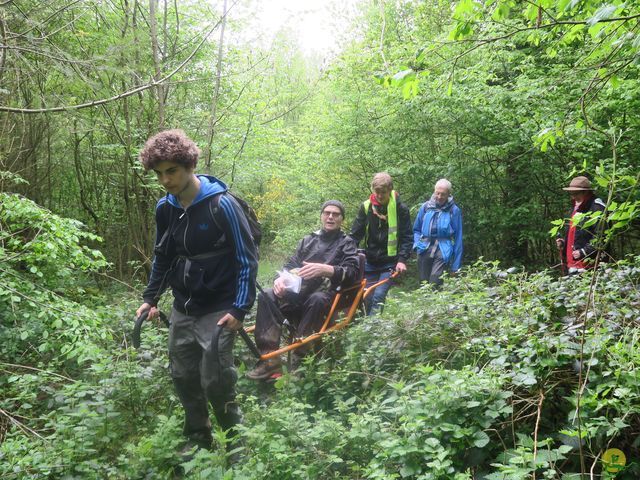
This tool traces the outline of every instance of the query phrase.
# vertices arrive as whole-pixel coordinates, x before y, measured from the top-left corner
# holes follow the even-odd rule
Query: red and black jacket
[[[576,230],[574,239],[573,250],[578,250],[583,254],[579,259],[591,258],[595,257],[597,249],[592,242],[595,236],[603,230],[604,222],[602,219],[595,223],[587,227],[583,227],[589,217],[585,215],[576,226]],[[578,212],[586,214],[590,212],[604,211],[605,207],[605,203],[599,198],[592,194],[590,198],[584,200],[578,208]],[[565,247],[568,240],[568,229],[567,227],[564,237]],[[566,255],[566,248],[563,248],[563,255]],[[573,211],[573,208],[569,214],[570,218]]]

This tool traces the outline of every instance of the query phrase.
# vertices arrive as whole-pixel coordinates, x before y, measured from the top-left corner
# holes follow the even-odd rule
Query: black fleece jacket
[[[317,263],[322,263],[334,266],[334,275],[330,278],[331,284],[331,289],[335,290],[338,286],[347,287],[352,285],[358,280],[359,272],[359,262],[356,243],[342,231],[327,232],[322,229],[304,237],[299,243],[295,253],[284,265],[285,270],[303,267],[304,262]],[[303,280],[303,286],[304,290],[314,291],[313,287],[309,288],[305,283],[314,282],[320,284],[322,279]]]
[[[365,239],[367,223],[369,227],[366,242],[363,246],[365,250],[367,262],[372,265],[382,266],[400,261],[406,263],[411,255],[413,244],[413,230],[408,207],[400,201],[400,196],[396,197],[398,227],[397,231],[398,245],[396,257],[387,254],[389,224],[373,214],[371,207],[365,213],[364,202],[360,207],[358,214],[352,225],[350,236],[359,244]],[[380,214],[386,215],[388,206],[379,206]]]
[[[580,250],[582,254],[581,259],[594,257],[597,250],[595,246],[591,243],[593,239],[604,227],[604,223],[600,221],[583,229],[584,224],[588,218],[583,218],[576,227],[573,249]],[[604,211],[605,207],[605,203],[594,195],[584,201],[578,208],[578,212],[584,213],[600,211]],[[568,227],[564,236],[565,246],[568,239]],[[563,255],[566,254],[566,249],[563,249]],[[568,216],[571,217],[573,208]]]

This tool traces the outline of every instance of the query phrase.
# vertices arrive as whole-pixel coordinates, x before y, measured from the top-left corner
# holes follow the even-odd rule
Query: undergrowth
[[[125,291],[117,301],[101,293],[94,276],[108,266],[99,252],[82,245],[99,242],[78,224],[52,215],[22,198],[4,196],[0,214],[0,478],[45,478],[88,479],[173,478],[180,472],[185,478],[285,479],[483,479],[576,478],[614,478],[604,470],[601,458],[612,446],[625,452],[628,464],[616,479],[639,478],[638,453],[640,425],[639,364],[640,256],[587,275],[557,279],[546,272],[507,274],[495,263],[476,263],[435,291],[428,286],[408,292],[393,289],[386,309],[377,317],[359,318],[351,328],[326,340],[315,357],[308,359],[296,376],[285,375],[272,386],[252,383],[241,376],[238,387],[245,416],[243,461],[228,469],[221,448],[198,453],[193,460],[180,466],[175,453],[181,441],[181,409],[167,374],[166,329],[152,325],[145,326],[141,351],[128,346],[133,312],[140,300]],[[251,356],[238,341],[237,354],[242,369],[252,367]],[[224,443],[224,434],[217,432],[216,444]]]

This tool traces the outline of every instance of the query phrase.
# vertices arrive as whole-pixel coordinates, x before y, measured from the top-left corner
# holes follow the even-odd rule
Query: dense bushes
[[[534,470],[542,478],[555,478],[580,472],[580,442],[586,467],[599,473],[602,452],[613,445],[627,452],[627,458],[637,458],[636,430],[640,426],[637,355],[640,261],[637,257],[624,266],[598,271],[590,310],[585,311],[591,277],[553,279],[547,273],[507,275],[492,264],[477,264],[462,278],[448,281],[444,290],[436,293],[427,288],[397,297],[383,319],[366,319],[337,340],[344,355],[335,355],[336,344],[328,345],[324,359],[309,366],[304,382],[284,380],[276,401],[259,414],[259,426],[248,429],[250,471],[278,471],[278,478],[305,478],[309,470],[322,468],[324,478],[485,478],[530,478]],[[285,450],[300,461],[281,465],[274,458]],[[617,478],[634,478],[639,473],[635,464]],[[581,384],[585,388],[580,397],[579,424],[576,407]],[[328,448],[317,439],[330,439]]]
[[[639,475],[637,431],[640,426],[639,354],[640,256],[588,275],[557,279],[546,272],[508,274],[495,263],[477,263],[458,277],[447,279],[443,289],[395,290],[382,317],[361,318],[353,327],[325,342],[321,355],[306,362],[299,377],[285,376],[271,387],[240,380],[244,417],[245,458],[231,470],[226,469],[222,449],[200,453],[181,469],[191,478],[285,479],[314,478],[506,479],[543,478],[576,478],[582,467],[600,473],[602,452],[614,446],[623,450],[632,463],[616,478],[635,478]],[[3,209],[2,291],[0,302],[2,356],[0,362],[0,477],[5,478],[172,478],[178,466],[175,451],[181,440],[181,411],[166,372],[165,331],[146,326],[142,352],[130,350],[126,341],[136,298],[124,292],[124,302],[79,292],[79,285],[92,292],[96,284],[85,274],[105,266],[100,255],[81,246],[83,235],[79,225],[54,216],[16,197],[4,197],[3,207],[12,202],[13,218]],[[61,231],[58,241],[78,259],[72,267],[59,249],[41,260],[33,251],[39,239],[53,235],[50,225]],[[34,225],[42,214],[50,217],[32,233],[16,226],[15,211],[23,211],[22,225]],[[252,357],[239,345],[237,355],[249,365]],[[37,265],[40,275],[24,265]]]

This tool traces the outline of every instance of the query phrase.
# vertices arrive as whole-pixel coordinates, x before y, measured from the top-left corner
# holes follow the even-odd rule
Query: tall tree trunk
[[[3,45],[5,46],[7,45],[6,30],[6,26],[4,16],[2,10],[0,10],[0,37]],[[2,79],[4,72],[7,50],[3,49],[0,49],[0,81]]]
[[[211,115],[209,121],[207,132],[207,142],[204,154],[205,162],[205,169],[206,173],[211,173],[211,154],[213,139],[217,118],[217,110],[222,72],[222,66],[224,42],[224,37],[227,15],[227,0],[224,0],[223,5],[221,28],[220,32],[218,54],[214,92],[211,105]]]
[[[125,124],[124,141],[124,155],[122,159],[123,183],[124,217],[127,227],[127,236],[120,248],[121,252],[121,272],[125,272],[127,262],[134,259],[141,260],[148,275],[150,268],[149,255],[151,255],[152,243],[151,232],[153,227],[148,223],[151,216],[149,210],[150,204],[147,192],[140,187],[145,180],[139,176],[134,169],[136,162],[134,148],[136,141],[133,131],[137,128],[132,123],[132,112],[136,110],[135,99],[140,97],[123,98],[123,115]],[[138,0],[134,0],[131,10],[127,10],[127,25],[131,22],[132,35],[134,39],[134,59],[137,71],[140,64],[137,15],[138,7]],[[123,78],[121,89],[125,90],[127,86]],[[122,57],[122,63],[127,64],[128,58]],[[127,277],[130,272],[126,271]]]
[[[79,189],[79,197],[81,205],[86,212],[90,215],[94,222],[97,231],[100,233],[100,228],[98,217],[97,215],[89,203],[87,198],[86,175],[85,171],[83,169],[83,163],[81,159],[80,147],[82,140],[90,134],[86,133],[82,136],[78,136],[78,127],[77,120],[74,118],[73,129],[73,137],[74,141],[73,146],[73,154],[74,166]]]
[[[158,82],[162,77],[160,51],[158,44],[158,30],[156,14],[156,9],[158,0],[149,0],[151,39],[153,59],[155,73],[154,80]],[[163,85],[156,85],[155,89],[158,105],[158,129],[163,131],[165,123],[165,97]]]

